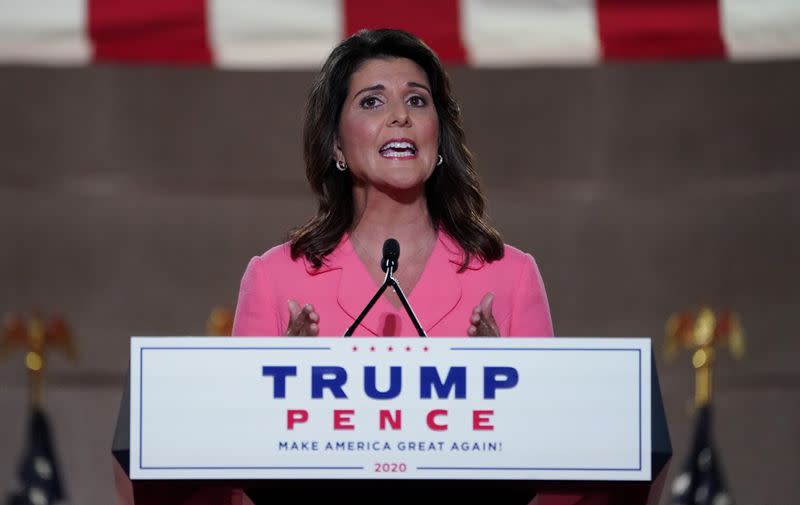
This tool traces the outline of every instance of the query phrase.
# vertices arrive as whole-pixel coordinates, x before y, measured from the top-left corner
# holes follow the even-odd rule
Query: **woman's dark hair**
[[[336,170],[333,149],[343,105],[347,96],[351,76],[366,60],[397,57],[411,59],[422,68],[427,75],[439,120],[439,149],[444,161],[426,182],[425,191],[429,215],[433,225],[451,236],[461,247],[464,253],[461,270],[466,268],[472,257],[478,257],[481,261],[490,262],[503,257],[503,243],[498,232],[489,224],[485,214],[485,200],[481,191],[470,153],[465,144],[465,136],[461,123],[459,106],[451,94],[449,80],[438,58],[428,46],[414,35],[398,30],[361,30],[335,47],[324,64],[310,91],[305,113],[304,132],[304,154],[307,178],[318,200],[317,214],[305,224],[290,233],[292,258],[296,259],[303,255],[318,269],[353,224],[354,210],[351,173]]]

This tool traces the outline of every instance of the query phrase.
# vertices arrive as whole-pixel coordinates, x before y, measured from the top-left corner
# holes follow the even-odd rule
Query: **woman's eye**
[[[361,100],[360,104],[362,108],[374,108],[380,105],[381,101],[376,97],[372,96],[368,96]]]
[[[423,97],[416,95],[411,97],[410,97],[408,101],[410,105],[420,107],[425,106],[427,102],[426,101]]]

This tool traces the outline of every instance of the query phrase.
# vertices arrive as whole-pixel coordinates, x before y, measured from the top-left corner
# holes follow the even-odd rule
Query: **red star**
[[[389,352],[392,352],[393,351],[393,347],[391,346],[389,346],[388,349]]]
[[[405,348],[407,352],[410,351],[411,351],[411,347],[409,346],[408,346]]]
[[[357,346],[353,346],[352,350],[354,351],[354,352],[358,350]]]
[[[426,346],[422,349],[426,352],[428,352],[428,350],[429,350],[427,346]]]
[[[375,351],[375,347],[373,346],[371,346],[370,349],[370,351],[374,351],[373,352]]]

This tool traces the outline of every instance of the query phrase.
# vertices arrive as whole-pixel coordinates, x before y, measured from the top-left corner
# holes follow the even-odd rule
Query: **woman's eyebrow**
[[[362,93],[370,91],[381,91],[386,89],[383,84],[377,84],[363,88],[357,92],[354,96],[354,98],[358,97]],[[430,88],[423,84],[411,81],[407,83],[407,86],[410,87],[420,88],[426,90],[428,94],[432,94]]]
[[[427,94],[432,94],[431,91],[428,86],[425,85],[420,83],[414,82],[409,82],[406,84],[410,87],[414,87],[421,88],[427,91],[429,93]]]
[[[382,84],[377,84],[372,86],[366,87],[358,91],[354,96],[354,98],[365,92],[369,91],[384,90],[385,90],[385,86]]]

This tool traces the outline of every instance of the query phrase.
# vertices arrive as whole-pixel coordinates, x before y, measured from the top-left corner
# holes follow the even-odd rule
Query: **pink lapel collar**
[[[409,297],[409,301],[424,329],[428,332],[456,307],[462,296],[462,289],[460,276],[457,272],[461,257],[460,249],[448,235],[440,231],[436,245],[427,263],[424,271]],[[469,321],[465,321],[465,332]]]
[[[439,231],[437,244],[430,258],[423,274],[410,296],[409,300],[426,332],[430,331],[455,309],[462,297],[462,275],[459,271],[463,261],[463,254],[460,245],[446,233]],[[484,263],[478,259],[472,257],[466,270],[477,270],[483,267]],[[466,319],[463,323],[463,334],[453,336],[465,335],[470,322]]]
[[[426,332],[435,326],[456,307],[462,296],[461,280],[458,271],[463,260],[460,246],[448,234],[439,231],[437,242],[422,275],[411,293],[405,292],[417,316]],[[337,247],[327,256],[324,264],[317,269],[304,259],[306,269],[309,274],[314,275],[335,270],[341,270],[337,295],[337,301],[341,308],[351,317],[355,319],[379,287],[371,277],[354,250],[347,234],[345,234]],[[397,309],[382,297],[360,325],[375,335],[380,335],[380,313],[389,311],[400,314],[404,321],[408,318],[402,308]],[[466,269],[475,270],[482,268],[483,264],[479,259],[472,258]],[[412,329],[413,325],[409,322],[403,327]],[[469,322],[464,320],[465,332]]]
[[[346,234],[335,251],[340,253],[331,261],[331,266],[336,265],[342,269],[337,293],[337,301],[340,306],[351,318],[355,320],[379,287],[372,278],[355,251],[349,239],[349,235]],[[375,335],[379,335],[380,321],[379,314],[385,310],[385,306],[392,306],[381,297],[366,317],[362,320],[361,325]]]
[[[336,248],[328,255],[320,268],[316,268],[304,258],[306,270],[310,275],[316,275],[337,270],[341,271],[336,295],[338,304],[351,318],[355,320],[379,287],[371,277],[359,258],[353,247],[348,234],[344,234]],[[384,304],[389,307],[392,306],[381,297],[360,325],[375,335],[379,335],[379,314],[386,311]],[[343,332],[347,328],[341,328]]]

